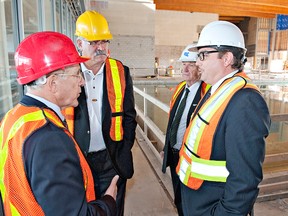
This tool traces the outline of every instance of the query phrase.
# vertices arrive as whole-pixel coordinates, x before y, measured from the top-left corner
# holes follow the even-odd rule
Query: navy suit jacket
[[[268,135],[271,121],[267,105],[261,94],[253,89],[241,89],[231,99],[221,118],[214,135],[211,160],[217,160],[226,161],[226,166],[229,173],[226,183],[211,182],[205,181],[198,190],[193,190],[185,186],[185,190],[180,192],[189,191],[191,203],[191,212],[190,216],[230,216],[235,215],[240,216],[246,216],[251,210],[257,197],[259,191],[258,186],[263,177],[262,166],[265,155],[265,139]]]
[[[131,178],[134,172],[132,154],[131,150],[133,146],[135,137],[135,131],[137,123],[133,89],[133,85],[128,66],[124,66],[126,85],[123,106],[124,111],[123,122],[124,139],[120,141],[113,141],[110,137],[111,115],[111,110],[110,105],[108,99],[107,87],[106,82],[106,66],[104,66],[103,93],[102,116],[102,133],[104,138],[105,144],[113,164],[117,172],[121,177],[126,179]],[[86,96],[84,87],[82,87],[82,91],[78,99],[79,105],[75,109],[75,125],[74,130],[75,138],[84,154],[87,155],[89,149],[90,141],[90,127],[87,104],[86,100]]]
[[[86,194],[83,182],[83,175],[78,154],[73,140],[60,128],[51,122],[49,122],[37,130],[28,137],[27,138],[23,146],[23,158],[26,175],[34,196],[46,215],[101,215],[101,213],[105,212],[110,216],[115,214],[115,207],[116,203],[112,197],[107,195],[102,198],[88,203],[86,200]],[[45,104],[35,99],[28,96],[24,96],[20,103],[26,106],[30,106],[42,108],[48,108]]]

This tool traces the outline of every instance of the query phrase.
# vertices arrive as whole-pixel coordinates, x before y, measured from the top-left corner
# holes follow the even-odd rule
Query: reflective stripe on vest
[[[86,197],[87,201],[91,201],[95,199],[93,177],[88,165],[78,146],[69,132],[65,129],[61,121],[55,113],[48,109],[42,110],[35,107],[27,107],[19,104],[6,114],[2,122],[0,130],[0,142],[1,146],[0,153],[0,185],[4,206],[5,216],[16,215],[27,215],[38,216],[45,215],[40,205],[36,201],[27,179],[24,166],[22,152],[25,141],[28,136],[45,125],[48,120],[65,131],[65,132],[74,142],[75,147],[79,156],[81,168],[83,174],[84,186],[86,189]]]
[[[228,170],[226,168],[226,161],[220,161],[210,160],[212,150],[213,138],[219,122],[232,96],[238,91],[243,88],[252,88],[260,91],[255,85],[247,82],[245,74],[240,73],[226,80],[207,101],[203,104],[198,113],[193,115],[192,119],[185,133],[182,146],[180,152],[180,157],[178,165],[176,169],[180,179],[186,186],[196,190],[203,184],[203,180],[219,182],[225,182],[229,174]]]
[[[123,109],[123,103],[125,91],[126,83],[125,84],[124,68],[122,64],[118,61],[110,58],[106,60],[106,68],[107,66],[106,74],[106,78],[108,97],[111,110],[112,114],[111,124],[110,131],[110,136],[113,141],[118,141],[123,140],[123,129],[122,124],[124,112]]]
[[[106,78],[108,98],[112,114],[110,131],[110,135],[111,139],[115,141],[119,141],[123,139],[123,128],[122,124],[124,112],[123,109],[123,104],[126,85],[124,73],[124,68],[121,62],[110,58],[106,60]],[[69,131],[74,135],[75,131],[74,132],[75,127],[74,122],[74,107],[70,107],[61,111],[65,117],[68,127]]]
[[[65,117],[66,122],[68,127],[68,129],[73,136],[74,136],[75,131],[74,130],[74,107],[69,107],[61,111],[62,113]]]
[[[170,105],[170,109],[169,116],[170,114],[170,113],[180,93],[185,87],[186,85],[186,81],[183,81],[181,82],[177,85],[171,98]],[[207,84],[204,82],[202,82],[201,85],[201,99],[203,95],[207,92],[211,85]]]
[[[170,103],[170,111],[174,105],[176,100],[178,97],[180,93],[186,85],[186,81],[183,81],[179,83],[176,87],[172,96]]]

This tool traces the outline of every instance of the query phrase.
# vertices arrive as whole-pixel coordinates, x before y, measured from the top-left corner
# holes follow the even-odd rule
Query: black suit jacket
[[[123,104],[124,113],[123,120],[123,129],[124,133],[123,140],[115,142],[110,137],[111,115],[111,110],[108,98],[107,88],[106,81],[106,65],[104,68],[103,91],[102,118],[102,131],[105,143],[107,149],[113,164],[117,172],[121,177],[126,179],[131,178],[134,172],[132,154],[131,150],[134,143],[135,136],[136,122],[136,114],[133,90],[133,85],[128,66],[124,66],[124,69],[126,84],[124,99]],[[78,99],[79,105],[75,109],[75,138],[80,146],[81,150],[87,155],[89,149],[90,141],[90,128],[87,104],[86,100],[86,96],[84,87],[82,87],[82,91]]]
[[[180,101],[184,92],[185,88],[186,87],[184,87],[177,97],[175,102],[172,108],[171,107],[168,123],[166,133],[165,143],[164,150],[164,157],[162,167],[162,172],[166,173],[166,168],[171,165],[172,159],[172,154],[170,144],[170,135],[171,125],[175,115]],[[187,116],[186,127],[189,125],[190,119],[192,114],[201,98],[201,91],[203,82],[201,82],[201,83],[194,98],[191,102],[190,108]]]

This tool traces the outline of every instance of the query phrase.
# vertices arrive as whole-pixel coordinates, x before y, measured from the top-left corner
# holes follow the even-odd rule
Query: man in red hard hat
[[[65,126],[65,120],[61,112],[64,107],[79,105],[77,99],[81,91],[84,81],[81,75],[79,64],[88,59],[79,56],[72,41],[66,36],[60,33],[52,32],[39,32],[31,35],[21,42],[16,51],[15,56],[16,69],[18,73],[18,83],[27,86],[27,93],[17,105],[6,114],[1,123],[0,132],[0,188],[3,200],[5,215],[29,215],[33,216],[56,215],[115,215],[116,207],[117,182],[118,176],[115,176],[102,199],[96,200],[93,179],[90,169],[81,151],[73,137]]]

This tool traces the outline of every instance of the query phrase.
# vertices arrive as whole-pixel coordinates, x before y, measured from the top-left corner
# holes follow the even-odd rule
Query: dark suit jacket
[[[26,175],[34,196],[46,215],[100,215],[103,211],[110,215],[115,215],[116,204],[113,198],[107,195],[94,201],[88,203],[86,200],[85,189],[83,183],[83,175],[78,154],[77,153],[74,142],[64,131],[49,120],[45,125],[37,130],[28,137],[27,138],[23,146],[23,159]],[[25,106],[29,106],[43,108],[48,108],[45,104],[35,99],[25,95],[22,99],[20,103]]]
[[[113,164],[117,172],[121,177],[126,179],[131,178],[134,172],[132,154],[131,149],[134,143],[135,136],[136,120],[136,114],[133,90],[133,85],[128,66],[124,66],[126,83],[126,87],[125,92],[123,106],[124,111],[123,122],[124,140],[115,142],[110,137],[111,114],[111,110],[108,99],[106,80],[106,66],[104,67],[103,92],[102,117],[102,131],[105,143],[107,149]],[[86,99],[85,90],[83,86],[81,94],[78,99],[79,103],[78,107],[75,108],[75,138],[80,146],[81,150],[87,155],[89,149],[90,141],[90,128],[87,104]]]
[[[267,105],[263,98],[258,92],[253,89],[242,89],[235,94],[231,99],[219,123],[214,135],[211,160],[222,160],[226,161],[226,166],[230,174],[227,179],[226,183],[221,183],[204,181],[203,185],[197,190],[193,190],[186,187],[185,191],[189,190],[190,200],[194,200],[189,207],[191,207],[191,216],[230,216],[234,215],[241,216],[247,215],[252,208],[259,191],[258,186],[263,177],[262,170],[262,165],[265,155],[265,139],[268,135],[271,122]]]
[[[171,125],[175,115],[180,101],[182,97],[182,95],[185,91],[185,87],[184,87],[177,97],[175,102],[172,108],[170,108],[170,113],[167,127],[166,134],[164,150],[164,156],[162,168],[162,172],[166,173],[166,168],[171,165],[172,159],[172,153],[170,145],[170,135]],[[194,98],[191,102],[190,108],[187,116],[186,127],[189,125],[190,119],[192,114],[201,98],[201,90],[203,82],[201,82],[201,85],[200,85]]]

